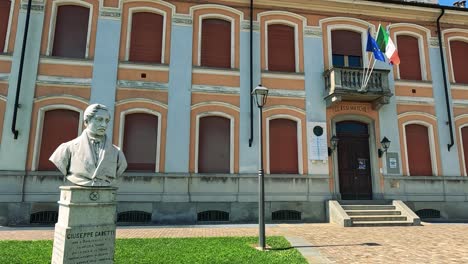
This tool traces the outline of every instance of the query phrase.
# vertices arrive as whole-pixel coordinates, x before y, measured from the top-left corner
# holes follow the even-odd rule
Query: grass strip
[[[166,238],[144,239],[116,239],[115,263],[175,263],[179,264],[188,263],[192,264],[211,263],[233,263],[284,264],[307,263],[301,254],[295,249],[290,247],[289,241],[282,237],[267,237],[267,243],[272,249],[264,252],[256,250],[253,245],[259,242],[257,237],[211,237],[207,238]],[[41,241],[0,241],[0,263],[22,264],[31,263],[37,264],[44,263],[50,263],[52,251],[52,240],[43,240]]]

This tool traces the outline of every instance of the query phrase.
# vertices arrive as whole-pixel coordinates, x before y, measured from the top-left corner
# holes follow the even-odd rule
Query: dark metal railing
[[[280,210],[272,213],[272,220],[275,221],[300,221],[301,219],[301,212],[293,210]]]
[[[151,213],[146,212],[142,211],[125,211],[127,212],[122,212],[118,214],[117,218],[117,222],[132,223],[146,223],[151,222]]]
[[[49,225],[57,223],[58,219],[58,212],[56,211],[40,211],[42,212],[37,212],[30,215],[30,223],[33,224],[44,224]]]
[[[225,221],[229,221],[229,213],[227,212],[215,210],[210,210],[212,211],[207,211],[199,212],[197,215],[197,221],[202,222],[206,221],[207,222],[214,222]]]

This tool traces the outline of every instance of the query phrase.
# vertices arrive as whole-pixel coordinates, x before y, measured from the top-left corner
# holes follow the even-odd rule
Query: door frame
[[[376,131],[375,126],[376,122],[372,119],[366,116],[345,114],[346,115],[339,115],[334,117],[331,121],[330,138],[332,135],[336,135],[336,123],[344,121],[356,121],[361,122],[367,124],[369,131],[369,150],[370,164],[371,168],[370,173],[372,188],[372,199],[383,199],[383,194],[379,190],[381,185],[379,160],[377,152],[376,137]],[[334,195],[337,199],[341,200],[340,186],[339,178],[338,155],[338,149],[333,150],[332,158],[333,162],[332,166],[333,170],[334,188]]]

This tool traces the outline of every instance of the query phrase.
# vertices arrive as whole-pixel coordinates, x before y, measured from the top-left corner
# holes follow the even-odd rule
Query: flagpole
[[[364,84],[364,87],[366,87],[368,83],[368,81],[369,81],[375,65],[376,60],[374,60],[372,67],[368,76]]]
[[[366,75],[367,77],[368,68],[369,67],[365,68],[366,65],[363,64],[362,78],[361,81],[361,89],[363,89],[364,82],[365,80]],[[369,66],[373,58],[373,53],[372,53],[368,61],[367,66]]]
[[[372,51],[371,57],[369,61],[369,66],[373,58],[374,60],[371,67],[366,69],[366,72],[365,75],[363,70],[363,78],[364,83],[362,84],[361,85],[361,90],[364,90],[367,85],[374,68],[376,59],[374,58],[374,54]],[[377,35],[380,29],[381,25],[380,22],[377,31]],[[369,71],[370,69],[370,73]]]
[[[365,88],[365,81],[367,78],[369,70],[369,65],[370,67],[371,63],[373,60],[374,58],[374,64],[375,62],[374,54],[372,52],[369,60],[368,63],[367,67],[368,66],[365,70],[365,75],[364,73],[364,69],[363,72],[363,79],[361,83],[361,90]]]
[[[366,66],[364,62],[365,62],[363,59],[363,64],[361,83],[361,91],[363,88],[363,86],[366,74],[367,74],[367,68],[364,67]],[[369,65],[372,58],[373,57],[371,57],[368,62],[367,65]],[[368,31],[370,31],[370,27],[368,27]]]

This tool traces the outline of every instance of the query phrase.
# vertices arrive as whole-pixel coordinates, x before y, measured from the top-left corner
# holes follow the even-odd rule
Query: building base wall
[[[198,216],[201,212],[217,211],[227,215],[227,220],[212,222],[221,223],[256,223],[258,219],[258,176],[253,174],[206,175],[198,174],[160,174],[128,173],[119,179],[117,195],[117,213],[134,212],[142,212],[149,215],[149,224],[198,224],[209,223],[205,221],[199,221]],[[464,177],[419,177],[385,176],[383,199],[396,199],[404,201],[414,211],[430,209],[439,211],[441,219],[468,219],[468,179]],[[2,194],[0,204],[0,225],[30,225],[42,212],[58,212],[59,188],[63,183],[62,177],[55,172],[9,172],[0,177],[0,186],[9,186]],[[281,220],[272,220],[272,213],[280,211],[301,213],[299,222],[326,222],[326,211],[325,202],[338,195],[330,191],[330,176],[290,175],[267,175],[265,179],[265,219],[267,223],[281,222]],[[38,219],[49,217],[42,215]]]

